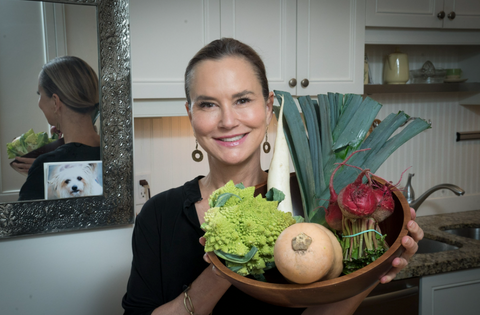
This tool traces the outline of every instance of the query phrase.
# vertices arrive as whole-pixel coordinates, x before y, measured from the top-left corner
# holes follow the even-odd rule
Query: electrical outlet
[[[148,199],[148,189],[140,184],[141,179],[142,180],[146,180],[150,186],[151,184],[151,179],[150,174],[137,174],[139,175],[135,175],[134,188],[135,186],[135,204],[138,205],[143,205]]]

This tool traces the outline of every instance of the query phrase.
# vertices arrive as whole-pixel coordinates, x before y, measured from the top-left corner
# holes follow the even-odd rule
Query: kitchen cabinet
[[[404,0],[400,1],[394,0],[367,0],[366,5],[366,26],[382,27],[421,28],[465,29],[480,29],[480,1],[476,0]]]
[[[473,315],[479,313],[480,305],[480,268],[471,269],[422,277],[420,280],[420,315],[448,315],[452,314]]]
[[[134,99],[144,103],[154,99],[171,100],[184,99],[183,78],[185,68],[192,55],[210,41],[222,37],[232,37],[251,45],[264,60],[271,89],[287,91],[294,95],[314,95],[328,92],[363,93],[363,69],[365,22],[365,0],[344,0],[338,1],[316,0],[246,0],[242,1],[228,0],[200,0],[164,1],[146,0],[130,2],[130,11],[133,93]]]

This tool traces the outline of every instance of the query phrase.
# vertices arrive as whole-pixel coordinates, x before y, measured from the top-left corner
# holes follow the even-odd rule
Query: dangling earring
[[[203,153],[199,150],[198,149],[198,142],[196,139],[196,145],[195,150],[193,150],[192,154],[192,158],[195,162],[199,162],[203,160]]]
[[[269,153],[270,151],[270,147],[271,149],[270,143],[268,141],[268,126],[266,131],[265,138],[265,142],[263,144],[263,150],[265,153]]]

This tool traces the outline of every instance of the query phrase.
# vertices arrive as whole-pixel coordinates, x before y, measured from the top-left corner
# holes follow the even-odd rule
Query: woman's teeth
[[[221,141],[228,142],[232,142],[237,141],[244,137],[244,135],[240,135],[238,136],[237,136],[229,138],[224,138],[220,139]]]

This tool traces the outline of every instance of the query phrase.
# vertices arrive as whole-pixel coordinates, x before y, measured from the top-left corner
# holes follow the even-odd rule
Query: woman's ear
[[[189,105],[188,100],[185,104],[185,108],[187,112],[190,122],[192,121],[192,118],[191,109]]]
[[[59,111],[61,106],[61,102],[59,96],[57,94],[53,94],[52,97],[51,97],[54,103],[54,112],[55,112]]]
[[[267,118],[267,125],[269,125],[271,120],[273,116],[273,112],[274,94],[272,90],[269,94],[266,104]]]

